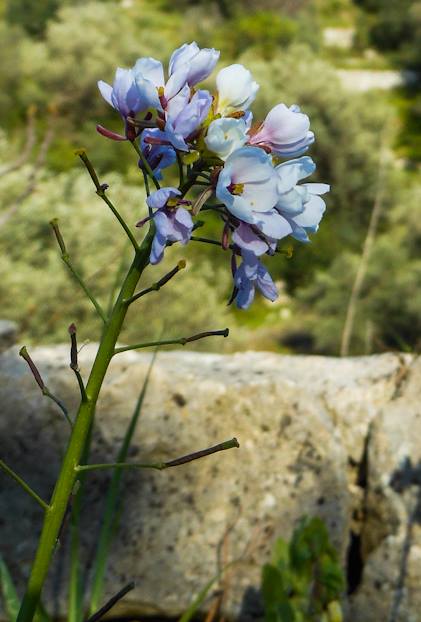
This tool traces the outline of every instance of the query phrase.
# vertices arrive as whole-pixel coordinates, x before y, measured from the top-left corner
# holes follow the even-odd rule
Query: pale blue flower
[[[212,98],[209,92],[204,90],[199,90],[190,98],[190,89],[187,84],[168,104],[165,116],[166,118],[165,129],[156,135],[165,144],[170,144],[176,149],[182,151],[189,151],[189,147],[186,140],[197,131],[207,116],[212,102]]]
[[[266,298],[273,301],[279,296],[275,285],[269,273],[265,267],[253,253],[243,249],[242,254],[243,260],[241,264],[235,271],[234,280],[235,288],[238,290],[235,298],[237,305],[240,309],[247,309],[254,300],[256,287],[262,294]]]
[[[280,193],[276,209],[288,222],[292,229],[291,236],[302,242],[309,242],[308,233],[316,232],[326,207],[325,203],[320,196],[331,190],[328,184],[312,183],[297,185],[299,181],[307,177],[313,173],[316,167],[311,158],[305,156],[300,158],[286,162],[276,167],[276,171],[279,176],[279,189]]]
[[[247,131],[248,129],[245,121],[241,118],[220,118],[213,121],[209,126],[205,142],[209,150],[214,153],[223,160],[226,160],[231,153],[245,145],[248,139]]]
[[[186,81],[191,87],[207,78],[213,70],[219,58],[220,52],[212,48],[210,49],[206,48],[200,49],[195,41],[189,44],[184,44],[173,52],[169,64],[169,72],[170,76],[182,70],[187,66],[188,70],[186,76]]]
[[[270,148],[274,154],[286,157],[296,156],[305,152],[314,141],[314,136],[313,132],[309,131],[310,123],[308,116],[300,112],[300,108],[295,105],[288,108],[285,104],[281,103],[274,107],[268,114],[257,132],[250,139],[250,144],[261,144]]]
[[[188,71],[189,69],[187,65],[182,65],[178,70],[171,74],[167,82],[165,80],[163,67],[161,62],[149,57],[138,59],[133,69],[139,92],[143,93],[150,103],[150,107],[159,110],[166,108],[168,102],[178,94],[187,83]]]
[[[148,97],[143,93],[139,91],[135,81],[135,76],[132,69],[117,68],[113,87],[103,81],[98,81],[98,87],[104,99],[122,115],[123,119],[136,114],[147,109],[150,104]]]
[[[254,224],[258,223],[257,213],[268,212],[274,207],[279,198],[278,187],[279,179],[274,168],[270,157],[260,148],[246,146],[233,152],[227,159],[223,168],[220,172],[215,192],[218,199],[224,203],[230,213],[237,218],[247,223]]]
[[[176,154],[174,150],[171,146],[156,144],[152,141],[157,138],[157,133],[159,136],[159,130],[155,128],[143,130],[141,137],[141,149],[149,164],[155,176],[158,180],[162,179],[162,170],[170,166],[176,162]],[[143,168],[142,160],[139,160],[139,166],[142,170]]]
[[[189,211],[184,208],[177,205],[171,206],[167,205],[168,201],[181,195],[181,193],[176,187],[166,187],[158,190],[151,194],[147,199],[148,206],[155,211],[152,216],[155,224],[156,230],[151,249],[150,260],[151,264],[157,264],[162,260],[167,242],[180,242],[185,245],[190,239],[193,226],[193,222]],[[146,220],[138,222],[137,226],[142,226]]]

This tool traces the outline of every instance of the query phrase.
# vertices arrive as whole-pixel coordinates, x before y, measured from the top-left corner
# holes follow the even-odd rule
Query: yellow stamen
[[[240,183],[236,184],[232,184],[231,189],[231,194],[237,195],[241,195],[243,193],[244,189],[244,184]]]

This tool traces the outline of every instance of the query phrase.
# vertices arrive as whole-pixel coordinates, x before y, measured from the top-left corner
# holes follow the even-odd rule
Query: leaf
[[[96,553],[93,564],[92,587],[89,610],[91,615],[97,611],[100,606],[104,587],[104,582],[108,559],[110,546],[117,526],[120,514],[119,509],[120,502],[119,497],[121,478],[124,472],[119,469],[115,469],[111,478],[106,497],[104,517],[100,532]],[[156,349],[154,353],[145,378],[134,410],[122,444],[117,457],[116,462],[125,462],[128,452],[141,412],[152,370],[157,355],[158,349]]]
[[[10,622],[15,622],[20,608],[20,601],[14,584],[7,566],[2,556],[0,554],[0,587],[3,598],[6,613]]]
[[[289,547],[287,542],[281,538],[278,538],[275,543],[272,554],[272,564],[277,567],[281,569],[286,569],[289,564]]]
[[[285,599],[286,595],[284,587],[283,576],[280,570],[276,567],[270,564],[264,564],[262,571],[262,588],[261,586],[263,600],[265,605],[268,609],[275,607]]]

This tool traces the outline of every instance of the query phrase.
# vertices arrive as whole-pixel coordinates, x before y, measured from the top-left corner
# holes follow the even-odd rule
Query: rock
[[[380,411],[385,413],[403,369],[410,360],[393,354],[347,359],[283,356],[270,353],[208,354],[172,351],[158,354],[129,460],[148,462],[167,460],[237,436],[241,447],[163,472],[147,470],[125,473],[121,527],[113,544],[107,579],[108,594],[114,593],[128,581],[135,580],[137,588],[126,597],[118,613],[122,614],[178,616],[217,571],[219,562],[238,561],[229,571],[224,602],[225,615],[232,619],[241,612],[241,621],[255,617],[261,567],[278,535],[288,539],[298,519],[305,514],[323,517],[345,564],[350,534],[364,496],[358,477],[367,442],[367,432]],[[68,427],[54,404],[41,396],[26,366],[13,349],[0,356],[0,380],[2,457],[48,499],[68,436]],[[114,358],[101,393],[94,433],[92,462],[110,462],[115,458],[152,355],[129,352]],[[40,509],[12,482],[0,473],[0,548],[21,588],[28,573],[41,523]],[[36,348],[31,353],[41,371],[47,386],[74,410],[77,405],[76,380],[68,368],[68,347]],[[109,475],[101,472],[89,474],[89,492],[82,510],[84,569],[88,572],[103,510],[103,498]],[[65,615],[66,575],[63,561],[66,544],[65,538],[56,556],[45,598],[49,608]],[[79,355],[83,376],[87,376],[96,348],[88,345]]]
[[[351,619],[357,620],[364,619],[363,613],[371,609],[376,611],[376,619],[405,622],[418,619],[421,606],[421,407],[420,399],[421,381],[421,359],[415,358],[402,378],[401,385],[393,397],[383,408],[372,424],[367,447],[366,486],[364,505],[364,520],[361,536],[361,548],[363,568],[362,582],[351,602]]]
[[[8,320],[4,320],[0,319],[0,353],[7,349],[16,343],[17,334],[18,330],[17,325],[13,322]]]

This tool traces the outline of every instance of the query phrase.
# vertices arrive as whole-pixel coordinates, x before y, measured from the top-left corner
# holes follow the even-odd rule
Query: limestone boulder
[[[317,515],[324,518],[345,565],[350,538],[365,492],[358,482],[359,467],[366,450],[368,431],[395,394],[405,360],[393,354],[351,359],[278,355],[270,353],[243,353],[224,355],[174,351],[158,353],[129,460],[145,462],[168,460],[237,436],[241,446],[161,473],[147,470],[124,473],[124,501],[107,574],[107,590],[110,595],[131,579],[137,585],[120,606],[121,614],[178,616],[222,565],[236,559],[223,583],[225,616],[245,620],[260,616],[258,593],[261,569],[278,535],[288,539],[300,516]],[[42,396],[14,347],[0,356],[1,456],[45,498],[49,498],[70,431],[55,404]],[[102,391],[95,424],[92,462],[112,462],[115,458],[151,360],[150,354],[129,352],[114,358]],[[38,506],[0,472],[0,549],[21,589],[29,571],[42,519]],[[68,365],[68,347],[35,348],[31,353],[48,385],[74,412],[77,405],[77,385]],[[88,491],[82,511],[84,568],[86,584],[104,509],[103,500],[110,474],[99,472],[88,474]],[[66,609],[66,530],[45,592],[48,608],[62,615]],[[83,376],[88,375],[96,346],[86,346],[79,356]],[[395,408],[406,406],[395,399]]]

